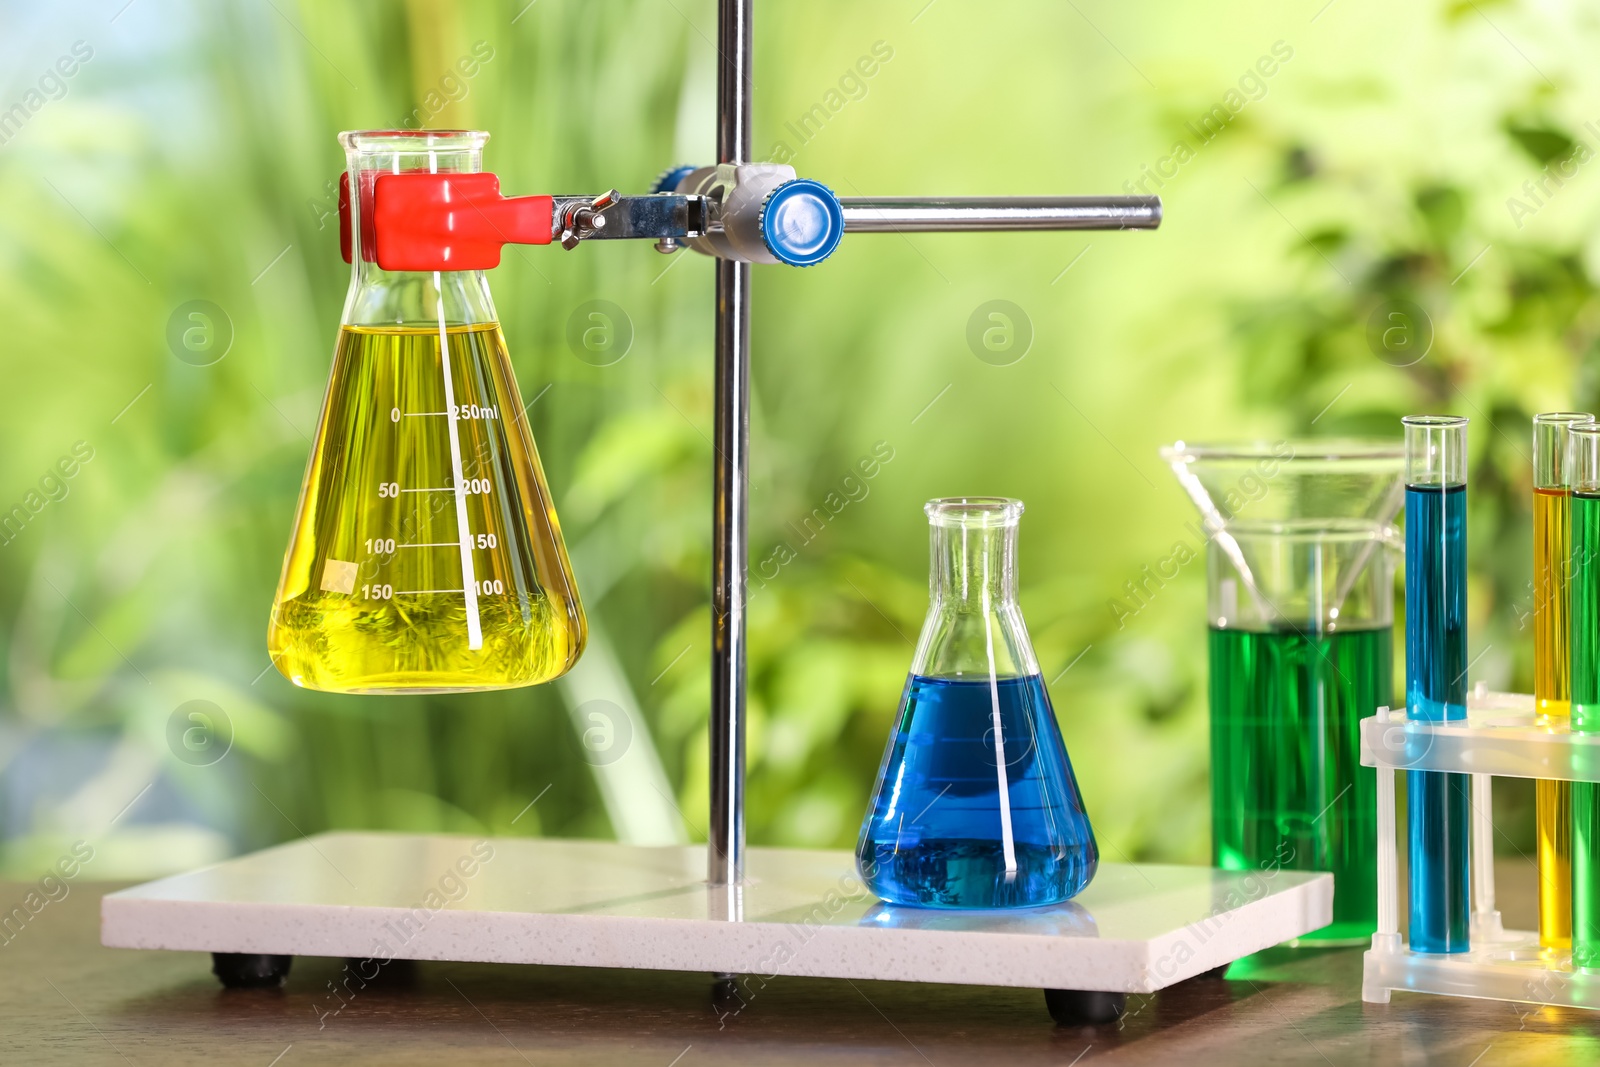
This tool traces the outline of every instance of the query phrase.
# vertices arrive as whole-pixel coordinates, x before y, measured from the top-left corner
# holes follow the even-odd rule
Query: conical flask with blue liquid
[[[857,865],[865,884],[888,904],[980,909],[1040,906],[1068,900],[1088,885],[1098,865],[1098,848],[1017,601],[1017,534],[1023,503],[1004,498],[949,498],[928,502],[931,552],[930,605],[857,848]]]

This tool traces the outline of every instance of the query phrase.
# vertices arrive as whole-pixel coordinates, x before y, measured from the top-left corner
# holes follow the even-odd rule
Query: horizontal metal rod
[[[1112,196],[1104,197],[841,197],[846,233],[1153,229],[1159,226],[1163,211],[1160,197]]]

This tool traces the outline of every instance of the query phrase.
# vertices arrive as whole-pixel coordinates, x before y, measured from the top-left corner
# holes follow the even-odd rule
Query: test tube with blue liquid
[[[1467,672],[1466,633],[1466,417],[1410,416],[1403,419],[1406,453],[1406,687],[1408,720],[1450,721],[1466,719]],[[1469,948],[1469,895],[1470,775],[1410,770],[1407,774],[1409,845],[1410,948],[1423,953],[1459,953]]]

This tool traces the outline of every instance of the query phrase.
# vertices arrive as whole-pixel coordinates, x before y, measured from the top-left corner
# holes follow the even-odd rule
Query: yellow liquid
[[[1570,715],[1569,581],[1570,493],[1564,489],[1534,489],[1534,622],[1536,707],[1542,717],[1559,721]],[[1571,935],[1570,861],[1571,857],[1570,788],[1566,782],[1545,780],[1536,782],[1536,813],[1541,945],[1551,948],[1569,948]]]
[[[448,327],[443,361],[437,326],[342,327],[330,382],[269,627],[268,648],[278,669],[295,685],[334,692],[413,693],[500,689],[546,682],[569,670],[583,650],[587,627],[531,433],[497,323]]]

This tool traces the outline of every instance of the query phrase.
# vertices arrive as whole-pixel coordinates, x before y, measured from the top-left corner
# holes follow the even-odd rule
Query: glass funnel
[[[484,274],[480,271],[390,272],[372,261],[370,203],[374,177],[385,172],[479,172],[485,132],[372,131],[341,134],[348,165],[351,278],[328,386],[269,625],[269,651],[279,670],[296,685],[333,692],[412,693],[499,689],[545,682],[569,670],[583,650],[586,628],[571,570]]]
[[[1082,891],[1095,874],[1099,852],[1018,605],[1016,549],[1022,502],[997,497],[931,500],[925,507],[931,526],[930,606],[858,844],[857,865],[866,886],[887,903],[953,908],[1024,907],[1062,902]]]
[[[1207,562],[1213,864],[1231,870],[1287,869],[1329,871],[1335,875],[1334,922],[1302,940],[1313,942],[1359,941],[1376,930],[1376,784],[1373,769],[1359,766],[1359,720],[1393,704],[1393,554],[1400,548],[1391,523],[1403,500],[1404,452],[1400,442],[1330,440],[1225,446],[1175,445],[1161,452],[1201,514]]]

